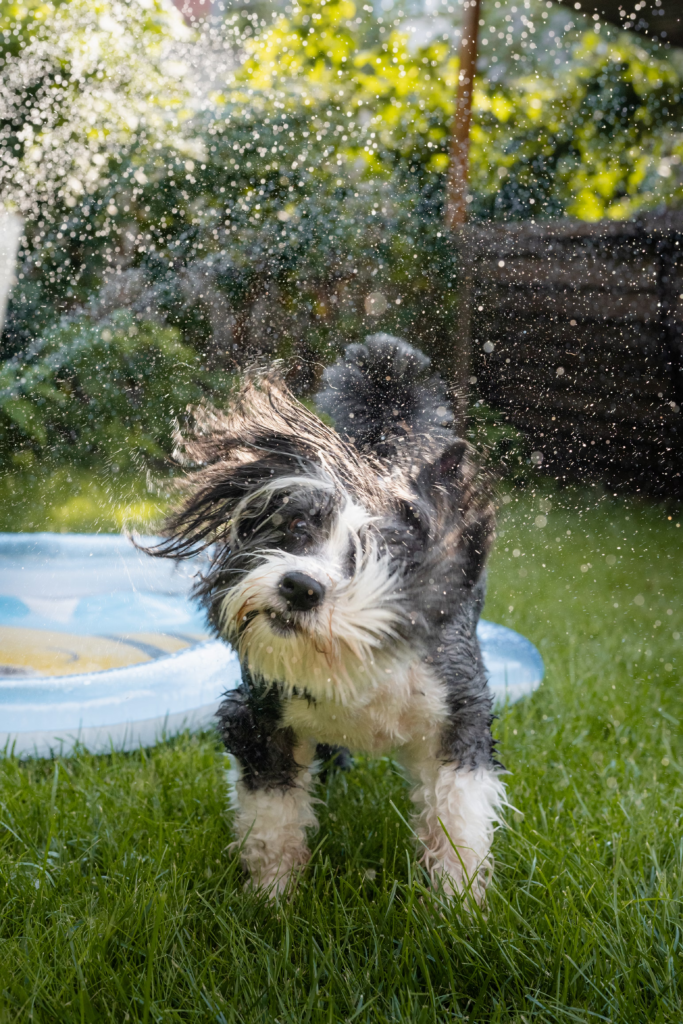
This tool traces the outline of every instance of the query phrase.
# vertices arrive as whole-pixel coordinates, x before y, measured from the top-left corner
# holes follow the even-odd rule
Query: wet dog
[[[199,407],[178,455],[188,468],[183,499],[169,518],[157,554],[182,559],[208,549],[211,566],[196,586],[214,630],[236,648],[242,664],[243,684],[227,694],[218,713],[220,731],[235,768],[236,828],[243,860],[253,884],[278,894],[308,859],[307,830],[317,825],[312,794],[321,745],[378,755],[393,752],[412,780],[420,858],[436,883],[481,902],[492,870],[491,843],[505,793],[490,731],[492,705],[475,631],[485,595],[485,565],[495,526],[489,489],[468,445],[452,432],[453,416],[443,382],[429,374],[429,359],[402,340],[381,334],[349,347],[343,359],[325,371],[317,405],[335,421],[333,430],[294,398],[276,372],[249,375],[225,412]]]

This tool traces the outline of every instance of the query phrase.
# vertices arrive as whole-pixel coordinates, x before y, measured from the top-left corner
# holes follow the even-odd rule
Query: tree
[[[185,87],[167,77],[169,108],[156,102],[166,69],[162,57],[177,28],[150,31],[143,16],[130,22],[140,69],[151,68],[140,95],[149,99],[138,123],[99,133],[91,150],[87,131],[76,133],[83,110],[74,71],[69,73],[60,124],[73,126],[67,153],[106,158],[89,195],[77,195],[59,163],[52,194],[38,182],[35,210],[27,225],[28,242],[4,340],[6,354],[23,350],[42,329],[72,307],[87,302],[97,316],[97,290],[118,291],[121,303],[171,324],[210,361],[239,362],[259,354],[301,353],[307,365],[330,357],[341,344],[375,325],[410,334],[427,347],[445,345],[454,311],[455,264],[443,230],[443,201],[449,127],[458,68],[447,37],[417,49],[401,24],[372,26],[351,0],[306,0],[270,21],[254,14],[227,18],[216,41],[242,56],[233,74],[213,88],[189,118]],[[627,215],[678,195],[682,82],[672,65],[628,36],[609,42],[592,29],[575,37],[573,58],[561,73],[542,65],[497,79],[481,77],[475,90],[472,138],[472,211],[476,217],[504,219],[569,213],[586,218]],[[12,61],[28,65],[37,45],[31,33]],[[109,87],[91,61],[93,97]],[[26,123],[33,102],[15,107]],[[42,80],[61,97],[55,74]],[[23,140],[19,166],[23,170],[30,149]],[[9,168],[15,142],[1,150]],[[122,18],[134,0],[114,8]]]
[[[112,180],[133,175],[139,184],[145,181],[144,165],[156,147],[186,149],[185,126],[190,115],[188,88],[183,81],[184,67],[174,57],[174,47],[189,36],[180,15],[162,0],[78,0],[16,3],[0,0],[0,68],[4,85],[0,95],[0,208],[18,210],[25,219],[25,242],[19,287],[15,292],[4,341],[6,355],[26,345],[43,327],[98,287],[106,264],[112,221],[125,219],[127,211],[119,210],[106,199]]]
[[[508,84],[492,86],[483,81],[475,92],[472,138],[472,180],[475,212],[479,217],[510,218],[567,214],[586,220],[630,218],[638,211],[680,201],[682,190],[679,170],[683,153],[683,82],[672,63],[656,55],[655,47],[622,32],[616,41],[605,42],[593,31],[584,33],[575,45],[572,62],[561,75],[524,75]]]
[[[182,67],[172,66],[170,46],[189,34],[179,14],[158,0],[72,0],[49,3],[33,0],[21,5],[4,1],[0,5],[0,62],[4,85],[0,98],[0,192],[3,203],[31,217],[39,205],[61,203],[73,209],[82,197],[96,192],[131,143],[144,138],[151,147],[160,137],[167,143],[170,130],[187,117],[188,94],[181,81]]]

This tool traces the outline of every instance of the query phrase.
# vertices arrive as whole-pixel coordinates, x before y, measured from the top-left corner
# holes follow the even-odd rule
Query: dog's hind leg
[[[260,691],[244,685],[228,695],[218,712],[221,733],[233,765],[232,794],[236,812],[235,827],[243,864],[249,873],[251,886],[266,889],[274,897],[286,889],[293,875],[309,858],[306,830],[317,826],[310,793],[312,778],[309,768],[315,757],[315,745],[311,742],[299,743],[292,729],[279,727],[279,698],[276,690]]]
[[[317,743],[315,755],[320,767],[317,773],[317,778],[321,783],[325,783],[330,774],[337,771],[347,771],[351,769],[353,765],[353,759],[349,750],[345,747],[321,743]]]

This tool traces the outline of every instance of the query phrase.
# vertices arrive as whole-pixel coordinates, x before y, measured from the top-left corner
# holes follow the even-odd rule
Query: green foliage
[[[228,389],[231,378],[206,371],[195,350],[179,343],[177,330],[138,320],[125,310],[114,311],[106,320],[94,323],[85,317],[58,325],[47,332],[24,357],[5,361],[0,372],[0,450],[4,463],[24,460],[27,453],[38,453],[53,460],[75,458],[80,462],[106,461],[121,468],[160,463],[171,450],[172,419],[182,414],[187,404],[199,402],[208,389],[218,397]]]
[[[44,329],[99,288],[113,253],[108,245],[112,210],[107,198],[112,182],[136,173],[144,179],[143,165],[156,145],[173,154],[186,146],[180,126],[187,120],[189,93],[182,80],[186,68],[173,57],[172,49],[190,36],[179,13],[161,0],[73,0],[58,2],[0,0],[0,70],[3,86],[0,96],[0,208],[18,210],[25,219],[26,244],[20,254],[19,282],[3,342],[3,356],[25,349]],[[125,211],[115,211],[122,231],[126,226]]]
[[[0,187],[4,204],[30,215],[56,202],[70,209],[108,180],[133,139],[143,139],[150,147],[161,137],[167,145],[172,144],[173,129],[185,115],[189,95],[178,79],[184,68],[169,66],[170,45],[190,36],[179,13],[159,0],[137,3],[130,0],[74,0],[51,2],[31,0],[26,4],[0,0],[0,62],[4,90],[0,106]]]
[[[680,684],[683,590],[677,569],[683,533],[660,507],[596,499],[587,492],[535,488],[503,505],[485,615],[524,631],[541,649],[548,673],[540,691],[504,712],[496,724],[511,805],[494,841],[496,872],[485,920],[432,894],[416,861],[410,826],[408,789],[391,760],[360,760],[352,770],[319,783],[321,831],[311,837],[313,856],[293,897],[276,907],[244,888],[225,790],[225,758],[214,735],[186,736],[141,752],[22,762],[0,758],[0,944],[0,1018],[12,1024],[81,1024],[82,1020],[250,1024],[460,1022],[559,1024],[604,1020],[632,1024],[678,1024],[681,1018],[681,943],[683,895],[681,841],[682,702]],[[542,510],[548,524],[535,525]]]
[[[498,218],[568,214],[586,220],[628,218],[663,201],[679,202],[683,189],[675,172],[683,155],[683,82],[672,63],[643,48],[648,45],[622,32],[617,41],[605,42],[594,32],[586,32],[576,44],[572,63],[558,76],[535,74],[493,87],[482,81],[474,96],[475,119],[472,131],[472,172],[476,215]]]
[[[166,60],[180,29],[165,8],[145,5],[128,22],[129,4],[103,0],[79,36],[78,4],[21,9],[21,47],[6,34],[6,67],[12,88],[2,124],[6,194],[27,201],[26,243],[3,337],[3,356],[19,355],[64,315],[85,307],[93,323],[124,306],[143,319],[152,311],[209,365],[237,367],[265,356],[294,357],[293,383],[301,392],[310,389],[324,364],[346,343],[378,328],[408,335],[447,366],[457,312],[455,256],[442,227],[449,126],[457,77],[457,61],[443,38],[415,51],[400,25],[377,32],[350,0],[308,0],[270,23],[236,14],[226,19],[214,40],[245,58],[189,118],[186,95]],[[585,218],[626,216],[678,195],[682,85],[674,65],[623,33],[613,42],[592,31],[579,35],[567,70],[478,79],[472,134],[472,215],[502,219],[570,213]],[[46,53],[35,95],[21,86],[47,36],[58,40]],[[82,51],[91,28],[99,56],[85,59]],[[130,60],[119,59],[130,35]]]
[[[213,93],[207,110],[187,121],[182,88],[158,78],[161,40],[168,39],[149,12],[129,29],[150,64],[131,62],[138,79],[148,75],[138,115],[119,104],[114,110],[128,128],[108,128],[112,104],[97,122],[98,140],[84,134],[89,154],[82,174],[68,177],[69,188],[84,190],[80,202],[66,186],[32,192],[39,208],[26,226],[29,244],[5,342],[7,352],[20,348],[48,322],[53,308],[58,313],[95,291],[112,264],[160,269],[193,263],[217,249],[231,266],[231,294],[254,297],[258,277],[273,277],[289,295],[299,295],[302,280],[322,279],[324,268],[337,266],[341,252],[360,274],[362,265],[390,265],[395,296],[426,267],[442,296],[454,274],[440,235],[449,125],[457,76],[457,61],[442,39],[414,52],[407,34],[396,27],[369,46],[367,19],[358,17],[352,0],[308,1],[253,35],[236,15],[225,22],[221,36],[226,45],[245,49],[246,59],[236,75]],[[682,85],[672,64],[647,52],[627,34],[607,44],[593,31],[580,37],[567,72],[478,81],[472,139],[474,214],[504,218],[569,212],[581,217],[622,216],[676,195]],[[16,92],[22,128],[6,139],[7,164],[31,183],[39,160],[42,175],[60,178],[27,115],[34,109]],[[83,82],[72,74],[58,89],[52,80],[41,109],[61,103],[68,132],[85,114],[74,98]],[[420,321],[423,307],[437,308],[433,283],[421,281],[412,321]],[[94,63],[92,79],[102,89],[115,81],[109,65]],[[63,48],[76,65],[79,40],[66,33]],[[116,93],[137,95],[141,83],[131,77]],[[43,16],[54,35],[60,7]],[[72,141],[60,149],[76,161],[80,151]],[[156,96],[162,96],[169,113],[162,117]],[[188,321],[207,319],[195,309]],[[104,151],[108,162],[95,172]]]
[[[518,488],[525,488],[531,484],[538,475],[531,462],[531,445],[529,439],[505,421],[503,417],[481,400],[477,400],[468,410],[468,421],[465,436],[475,447],[481,461],[499,480],[503,480]]]
[[[624,218],[664,200],[674,201],[681,191],[672,172],[683,155],[683,83],[673,64],[653,46],[624,32],[604,42],[597,29],[579,34],[568,67],[556,75],[544,70],[495,81],[482,74],[475,90],[471,158],[475,216],[499,218],[570,214],[583,219]],[[352,137],[336,147],[338,163],[362,161],[366,174],[404,178],[407,167],[424,179],[426,171],[435,173],[442,193],[447,159],[448,126],[452,115],[458,64],[441,39],[416,51],[406,33],[392,29],[383,41],[363,50],[354,37],[353,4],[346,0],[323,5],[309,0],[246,45],[251,54],[240,76],[261,93],[295,82],[305,103],[321,96],[342,96],[347,111],[362,106],[371,118],[372,130],[362,149]]]
[[[322,88],[302,94],[292,82],[280,89],[246,87],[252,66],[249,61],[231,89],[214,96],[211,110],[194,121],[194,155],[159,149],[148,154],[132,151],[121,173],[83,207],[69,211],[37,232],[41,259],[30,253],[22,269],[5,334],[6,351],[20,350],[46,310],[41,281],[50,280],[72,300],[106,276],[108,265],[117,262],[133,286],[139,308],[154,308],[201,351],[218,350],[241,362],[255,354],[297,354],[308,366],[331,357],[341,344],[377,326],[411,333],[432,349],[445,345],[453,309],[454,260],[440,226],[441,174],[435,167],[436,138],[444,134],[427,110],[419,126],[420,149],[405,143],[407,101],[398,99],[401,70],[382,103],[394,112],[397,144],[391,151],[391,131],[377,140],[364,71],[360,70],[358,96]],[[368,293],[380,291],[385,313],[367,315],[365,304]],[[443,45],[432,52],[445,59]]]
[[[336,119],[340,138],[330,129],[328,142],[334,140],[337,163],[361,164],[364,173],[387,175],[398,161],[419,175],[422,165],[432,171],[444,171],[447,162],[437,153],[448,134],[447,120],[452,112],[458,66],[447,42],[438,39],[415,51],[408,32],[391,28],[384,41],[364,47],[362,19],[354,19],[356,5],[349,0],[336,0],[322,5],[318,0],[308,0],[295,6],[291,17],[282,17],[258,36],[245,42],[248,57],[232,87],[233,96],[248,83],[252,93],[268,96],[283,88],[297,106],[311,107],[311,115],[322,104],[341,107],[342,118]],[[363,127],[372,121],[372,129],[360,134],[352,131],[344,137],[343,126],[355,128],[355,121],[345,122],[344,118],[360,117]]]

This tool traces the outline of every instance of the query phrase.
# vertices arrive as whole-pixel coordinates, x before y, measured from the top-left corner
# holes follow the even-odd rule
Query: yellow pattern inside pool
[[[96,636],[10,626],[0,626],[0,675],[36,676],[58,676],[101,671],[144,663],[191,647],[209,638],[204,635],[145,632],[124,634],[112,636]]]

